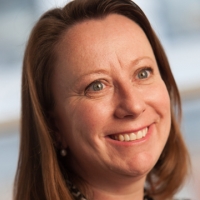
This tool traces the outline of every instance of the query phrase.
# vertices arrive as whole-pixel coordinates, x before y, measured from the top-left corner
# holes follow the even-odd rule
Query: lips
[[[138,140],[146,136],[148,131],[148,128],[147,127],[143,129],[136,132],[126,133],[122,134],[118,134],[110,136],[110,138],[118,141],[125,142],[129,142],[133,141]]]

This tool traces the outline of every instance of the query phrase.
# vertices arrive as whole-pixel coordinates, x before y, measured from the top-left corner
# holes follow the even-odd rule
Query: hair
[[[145,187],[146,193],[156,199],[171,199],[183,183],[188,172],[189,158],[180,130],[181,108],[181,102],[179,92],[171,71],[167,58],[160,42],[153,30],[147,18],[141,9],[135,3],[130,0],[74,0],[62,8],[56,8],[43,14],[32,30],[25,52],[23,63],[22,84],[22,101],[21,124],[21,133],[20,150],[17,173],[15,178],[14,195],[14,200],[61,200],[66,199],[71,200],[73,199],[66,185],[65,175],[67,174],[63,161],[57,154],[56,140],[48,112],[53,108],[54,102],[51,90],[51,78],[57,57],[57,53],[56,48],[64,33],[73,26],[86,20],[104,18],[110,14],[117,14],[125,16],[135,22],[142,28],[150,43],[157,61],[161,76],[167,88],[171,102],[171,127],[168,139],[163,151],[158,161],[147,177]]]

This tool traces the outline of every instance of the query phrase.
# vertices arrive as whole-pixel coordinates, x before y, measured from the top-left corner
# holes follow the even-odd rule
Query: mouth
[[[111,139],[116,140],[122,142],[129,142],[138,140],[143,138],[147,135],[148,129],[147,127],[143,129],[136,132],[126,133],[122,134],[118,134],[109,136]]]

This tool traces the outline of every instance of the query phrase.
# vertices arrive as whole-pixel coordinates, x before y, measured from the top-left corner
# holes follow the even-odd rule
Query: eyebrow
[[[149,61],[153,62],[155,61],[151,59],[153,58],[146,56],[142,57],[140,57],[131,62],[131,65],[136,65],[142,61],[145,60],[151,60]]]
[[[92,70],[84,74],[79,76],[78,79],[80,79],[93,74],[109,74],[108,70],[100,69],[96,69],[98,70]]]
[[[97,74],[104,74],[108,75],[111,73],[107,70],[103,69],[97,69],[95,70],[91,70],[86,73],[79,76],[78,78],[79,80],[90,75]],[[146,56],[144,57],[140,57],[130,62],[132,63],[129,65],[134,66],[138,65],[141,61],[142,61],[147,59],[151,61],[152,63],[153,61],[150,57]]]

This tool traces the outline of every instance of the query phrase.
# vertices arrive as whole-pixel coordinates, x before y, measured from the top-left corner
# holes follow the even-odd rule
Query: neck
[[[120,184],[108,185],[104,186],[98,185],[90,185],[89,187],[92,191],[92,196],[87,199],[96,200],[131,200],[135,199],[139,200],[143,200],[144,194],[144,183],[145,179],[143,178],[141,179],[130,183],[130,182],[126,184],[121,182]]]
[[[101,171],[96,172],[92,166],[91,169],[89,173],[83,169],[76,169],[76,174],[81,177],[82,181],[79,181],[75,179],[73,181],[74,183],[86,198],[88,200],[131,200],[135,199],[139,200],[143,200],[144,194],[144,186],[146,178],[146,173],[130,173],[124,173],[124,171],[117,171],[113,169],[110,169],[105,177],[105,171],[101,170]],[[76,166],[80,166],[78,165],[73,165]]]

